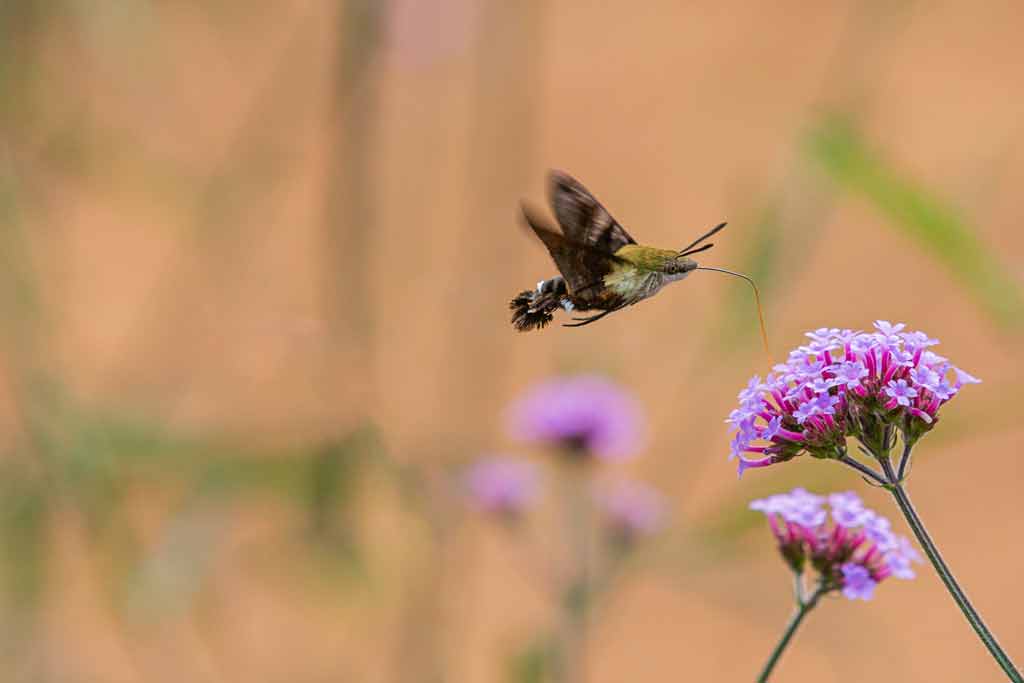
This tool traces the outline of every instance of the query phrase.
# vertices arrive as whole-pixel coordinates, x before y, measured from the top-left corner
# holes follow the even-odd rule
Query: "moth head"
[[[677,275],[689,273],[690,271],[695,270],[698,266],[697,262],[692,259],[685,257],[678,256],[669,260],[665,265],[664,270],[665,274],[672,275]]]

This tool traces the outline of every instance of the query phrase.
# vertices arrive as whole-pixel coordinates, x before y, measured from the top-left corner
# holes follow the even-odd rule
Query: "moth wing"
[[[549,183],[549,197],[552,208],[566,237],[575,242],[593,247],[606,253],[613,254],[622,246],[637,243],[593,195],[578,181],[562,171],[555,170],[550,172]]]
[[[609,273],[620,259],[596,247],[580,243],[555,230],[528,207],[523,205],[523,214],[528,225],[545,245],[566,282],[569,293],[589,300],[595,298],[603,288],[603,277]]]

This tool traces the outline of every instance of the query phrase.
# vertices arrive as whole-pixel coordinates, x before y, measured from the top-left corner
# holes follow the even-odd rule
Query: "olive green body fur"
[[[633,244],[623,246],[614,254],[619,260],[613,264],[612,271],[603,278],[605,286],[624,301],[638,301],[654,295],[667,284],[684,278],[697,267],[697,262],[688,258],[678,258],[678,252]]]

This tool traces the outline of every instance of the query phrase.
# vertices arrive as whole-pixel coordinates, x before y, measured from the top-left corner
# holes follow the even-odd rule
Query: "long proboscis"
[[[751,286],[754,292],[758,315],[762,340],[765,351],[770,357],[770,352],[761,302],[758,288],[753,279],[745,275],[729,270],[718,268],[702,266],[698,266],[697,269],[718,272],[728,274],[742,279],[748,282]]]

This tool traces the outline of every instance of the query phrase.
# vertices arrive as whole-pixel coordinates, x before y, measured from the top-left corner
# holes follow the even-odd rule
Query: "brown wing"
[[[564,234],[572,241],[596,248],[606,253],[613,253],[626,244],[637,243],[584,186],[566,173],[556,170],[550,172],[550,203]]]
[[[579,243],[556,231],[528,207],[523,205],[523,214],[529,226],[545,245],[566,282],[570,295],[583,297],[588,300],[595,298],[603,291],[603,277],[610,272],[618,259],[594,247]]]

